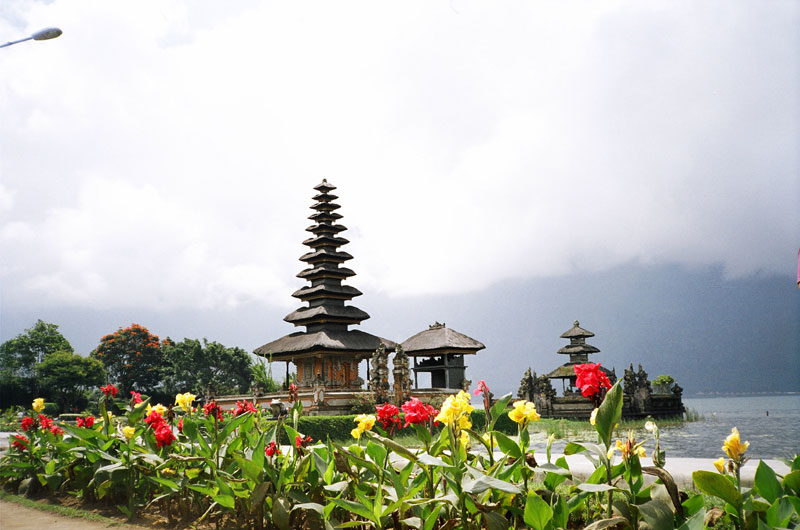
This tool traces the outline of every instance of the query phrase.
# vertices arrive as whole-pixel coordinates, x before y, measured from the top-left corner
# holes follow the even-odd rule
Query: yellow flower
[[[124,435],[127,440],[131,440],[134,437],[136,429],[131,426],[127,426],[122,429]]]
[[[469,415],[474,409],[470,403],[470,395],[462,390],[456,395],[449,396],[442,405],[441,410],[434,420],[449,425],[453,425],[458,430],[467,429],[472,426]]]
[[[625,443],[617,439],[615,446],[607,452],[609,460],[613,454],[614,450],[620,450],[623,460],[628,460],[632,454],[642,458],[643,458],[647,455],[643,446],[643,442],[636,443],[634,436],[632,431],[629,431],[628,439]]]
[[[32,406],[33,410],[37,412],[38,413],[42,411],[45,407],[44,402],[44,398],[37,398],[33,400]]]
[[[360,439],[361,435],[366,431],[370,431],[373,427],[377,417],[373,415],[362,414],[353,419],[358,423],[357,427],[352,430],[351,435],[356,439]]]
[[[177,394],[175,400],[175,405],[179,405],[185,412],[190,413],[192,412],[192,402],[196,399],[196,395],[187,392],[183,394]]]
[[[722,456],[720,458],[714,461],[712,462],[719,473],[724,474],[725,472],[725,460]]]
[[[590,416],[590,421],[591,425],[595,426],[596,424],[596,419],[599,408],[594,408]]]
[[[514,402],[514,409],[508,414],[509,418],[519,424],[526,424],[530,421],[539,421],[540,416],[537,412],[533,403],[523,400]]]
[[[740,440],[740,435],[737,428],[733,426],[731,433],[724,442],[722,448],[728,457],[735,461],[740,461],[749,446],[749,442],[746,441],[742,443]]]
[[[463,447],[468,448],[470,445],[470,441],[468,433],[465,431],[461,431],[460,437],[459,438],[460,442]]]
[[[158,413],[163,416],[167,412],[167,408],[163,405],[159,403],[154,406],[152,406],[148,404],[146,408],[146,414],[148,417],[153,410],[154,410]]]

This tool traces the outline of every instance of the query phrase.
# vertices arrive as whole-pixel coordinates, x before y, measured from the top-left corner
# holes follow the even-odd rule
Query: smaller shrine
[[[465,379],[465,371],[467,367],[464,361],[464,356],[474,354],[478,351],[485,348],[484,344],[452,329],[446,327],[444,323],[437,322],[425,330],[409,338],[400,345],[405,356],[415,359],[412,370],[414,375],[414,388],[419,389],[419,373],[430,373],[431,383],[431,388],[448,389],[463,389],[468,388],[471,382]]]
[[[589,363],[589,355],[600,352],[598,348],[586,343],[586,339],[595,336],[593,333],[580,327],[579,321],[575,320],[572,328],[562,333],[560,337],[570,340],[570,344],[561,348],[556,353],[563,355],[569,355],[569,361],[547,374],[546,377],[553,381],[560,380],[564,397],[581,391],[575,387],[576,377],[573,365]],[[601,366],[601,370],[606,373],[613,385],[617,378],[614,371]]]

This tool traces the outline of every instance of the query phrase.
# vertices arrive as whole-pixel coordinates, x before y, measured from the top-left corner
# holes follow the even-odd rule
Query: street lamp
[[[4,44],[0,45],[0,48],[5,47],[22,42],[29,40],[47,40],[55,38],[62,34],[62,30],[58,28],[47,28],[37,32],[26,38],[15,41],[8,42]]]

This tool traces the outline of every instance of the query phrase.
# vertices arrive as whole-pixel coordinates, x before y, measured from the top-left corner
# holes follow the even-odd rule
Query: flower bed
[[[23,418],[8,455],[0,461],[0,476],[7,490],[71,492],[85,499],[111,504],[131,518],[158,509],[171,521],[212,521],[240,528],[320,528],[325,527],[449,529],[454,528],[604,528],[616,525],[637,528],[643,523],[653,528],[702,528],[706,518],[713,515],[740,528],[785,527],[797,524],[800,510],[800,459],[796,458],[789,473],[781,477],[764,464],[759,464],[753,489],[743,490],[738,482],[747,447],[735,429],[724,444],[725,457],[717,462],[718,472],[695,471],[693,480],[700,491],[719,498],[724,509],[718,513],[707,512],[702,495],[680,493],[663,465],[666,455],[660,450],[658,426],[648,423],[648,440],[636,440],[632,433],[617,440],[614,433],[621,415],[622,391],[618,385],[607,385],[585,372],[594,392],[602,393],[591,419],[599,442],[567,444],[566,454],[585,453],[596,468],[586,482],[574,481],[565,458],[552,461],[548,444],[545,463],[537,463],[529,446],[529,425],[539,419],[534,405],[524,401],[511,402],[510,394],[492,404],[486,384],[480,381],[476,392],[484,397],[483,411],[474,411],[467,393],[449,397],[438,411],[414,399],[399,408],[383,404],[374,413],[337,419],[336,433],[346,428],[352,442],[340,445],[311,426],[324,424],[321,418],[302,418],[302,404],[297,400],[286,420],[269,424],[249,402],[241,402],[228,414],[212,401],[197,409],[193,394],[179,394],[172,406],[154,405],[140,395],[119,396],[112,384],[103,388],[99,417],[78,417],[75,425],[58,425],[42,412],[43,402],[34,401],[32,414]],[[410,449],[395,442],[392,437],[409,430],[420,440],[420,449]],[[639,459],[650,450],[655,466],[643,468]],[[518,438],[512,438],[499,422],[515,428]],[[644,475],[654,475],[656,483],[645,486]]]

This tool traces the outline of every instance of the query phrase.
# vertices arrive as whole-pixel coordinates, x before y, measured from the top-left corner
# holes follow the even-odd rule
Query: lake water
[[[682,401],[687,409],[699,413],[702,417],[699,421],[687,422],[679,426],[661,428],[661,446],[667,453],[666,457],[709,458],[716,459],[724,455],[721,449],[723,441],[730,433],[732,427],[738,427],[742,441],[751,442],[747,454],[751,458],[787,458],[800,453],[800,395],[784,395],[780,396],[764,396],[697,398],[686,398]],[[556,442],[553,447],[554,452],[562,452],[565,442]],[[645,445],[649,457],[654,445],[651,438]],[[539,440],[534,444],[538,453],[544,449],[543,441]],[[636,436],[641,439],[649,433],[643,431]]]

